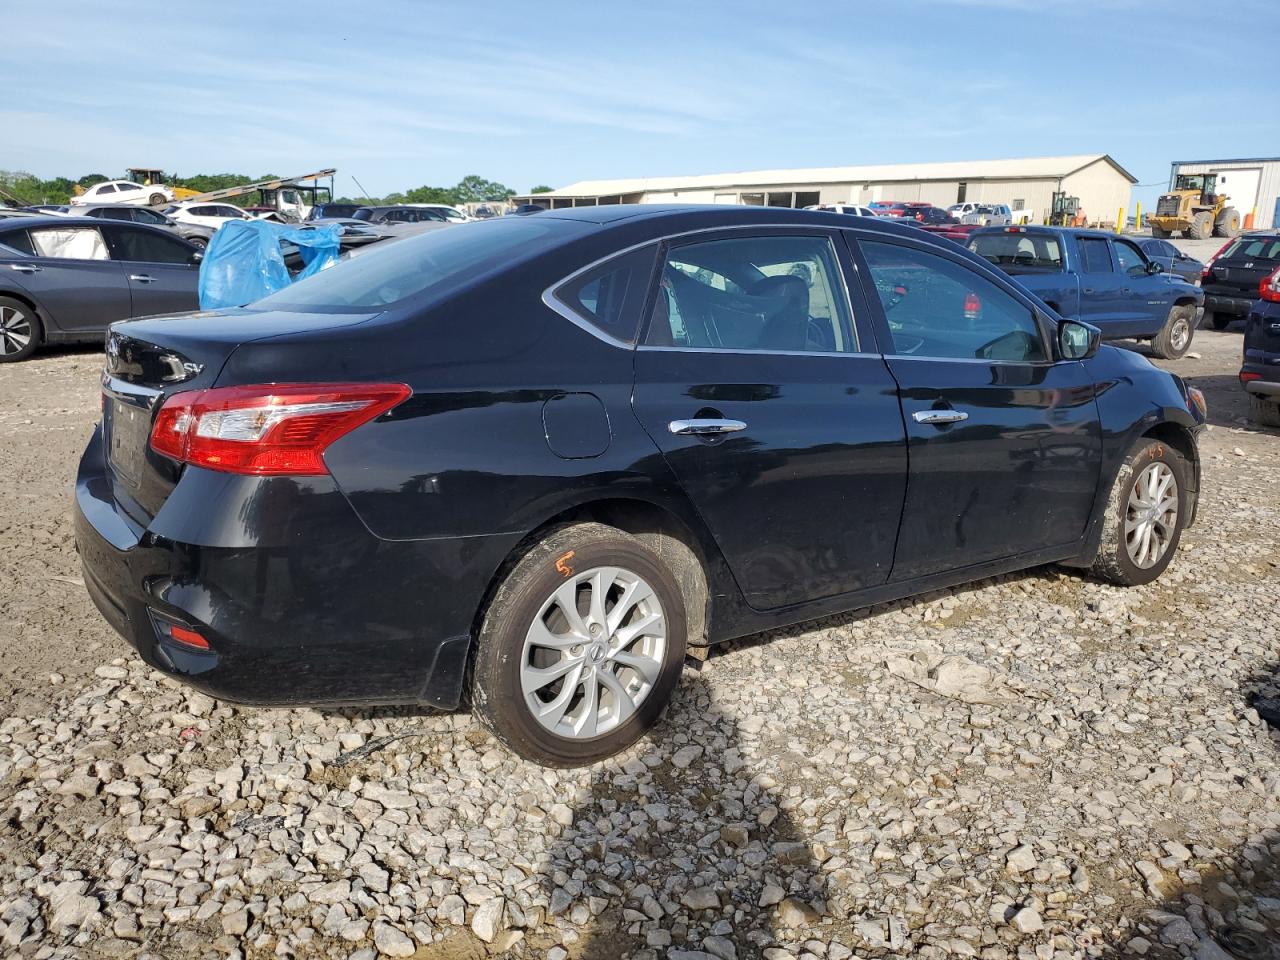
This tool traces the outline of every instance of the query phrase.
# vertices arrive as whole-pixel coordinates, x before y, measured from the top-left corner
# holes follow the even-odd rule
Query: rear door
[[[0,241],[31,256],[4,262],[3,267],[8,279],[26,290],[38,304],[56,331],[79,337],[95,334],[113,321],[130,318],[130,299],[127,284],[121,266],[110,259],[108,248],[98,226],[41,226],[5,232]]]
[[[197,249],[182,239],[170,236],[160,230],[129,224],[109,223],[102,226],[113,258],[122,266],[131,297],[131,315],[137,317],[194,310],[198,308],[198,261],[194,259]]]
[[[900,388],[911,467],[892,577],[899,582],[996,560],[1051,551],[1079,541],[1090,517],[1101,463],[1101,436],[1092,385],[1082,362],[1053,362],[1047,334],[1030,301],[1001,278],[948,251],[903,239],[862,233],[857,237],[868,299],[874,298],[888,365]]]
[[[636,350],[634,411],[715,538],[748,602],[757,609],[775,608],[877,585],[888,580],[906,484],[905,438],[896,387],[876,347],[861,298],[849,302],[849,254],[837,230],[765,228],[671,240],[659,254],[660,276],[643,344]]]
[[[1078,235],[1074,238],[1078,254],[1075,266],[1080,287],[1080,309],[1079,318],[1102,327],[1104,336],[1115,336],[1115,324],[1122,322],[1126,308],[1121,278],[1116,269],[1107,237]]]

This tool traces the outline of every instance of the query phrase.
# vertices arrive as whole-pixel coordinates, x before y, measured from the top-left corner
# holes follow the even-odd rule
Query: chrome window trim
[[[774,350],[766,349],[714,347],[689,347],[641,344],[636,347],[637,351],[656,352],[735,354],[794,356],[825,358],[836,358],[857,357],[881,359],[881,355],[877,353],[855,352],[825,351]]]
[[[645,345],[619,339],[601,330],[579,315],[555,296],[557,291],[584,274],[616,258],[622,257],[650,245],[659,245],[683,238],[710,233],[719,233],[749,230],[782,230],[791,234],[811,235],[814,228],[801,224],[752,224],[700,228],[651,238],[612,252],[591,262],[556,281],[543,290],[541,298],[543,304],[581,329],[609,345],[629,350],[648,349]],[[848,228],[841,226],[823,226],[819,228],[832,247],[838,267],[840,261],[831,234]],[[852,301],[841,270],[840,280],[849,308],[853,337],[859,340],[855,324],[852,320]],[[811,354],[806,351],[797,351],[800,355],[841,356],[863,355],[876,356],[880,354],[826,353]],[[700,351],[725,352],[717,348],[687,348]],[[777,353],[780,351],[748,351],[762,353]]]
[[[883,354],[884,360],[906,360],[929,361],[945,363],[963,363],[1006,366],[1033,367],[1047,367],[1054,366],[1060,362],[1082,362],[1080,361],[1059,361],[1053,360],[1029,361],[984,359],[980,358],[946,357],[930,355],[893,354]]]

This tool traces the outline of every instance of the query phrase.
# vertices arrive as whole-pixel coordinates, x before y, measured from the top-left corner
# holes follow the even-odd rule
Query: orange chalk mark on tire
[[[555,567],[557,571],[567,578],[573,575],[574,569],[569,563],[575,556],[575,551],[571,550],[564,554],[555,561]]]

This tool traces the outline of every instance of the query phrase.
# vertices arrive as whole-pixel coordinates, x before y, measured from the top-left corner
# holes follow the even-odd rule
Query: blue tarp
[[[199,271],[199,301],[201,310],[245,305],[286,287],[292,282],[312,275],[338,262],[341,227],[336,224],[304,227],[261,220],[229,220],[218,229],[207,246]],[[281,246],[282,242],[296,246],[305,268],[294,277],[290,277]]]

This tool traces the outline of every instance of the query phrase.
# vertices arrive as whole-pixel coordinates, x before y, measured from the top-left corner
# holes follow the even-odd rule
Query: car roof
[[[130,223],[126,224],[99,218],[42,215],[33,217],[7,218],[0,218],[0,232],[9,232],[9,228],[19,225],[23,228],[31,228],[43,226],[51,226],[61,228],[80,226],[98,228],[109,226],[113,228],[125,227],[153,231],[170,238],[180,239],[167,229],[151,224]]]

